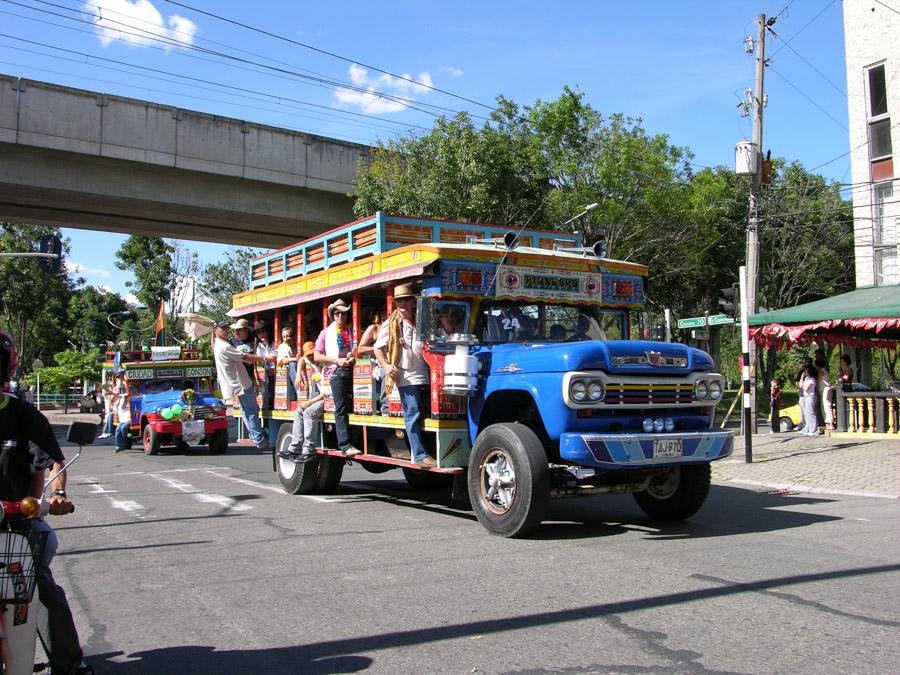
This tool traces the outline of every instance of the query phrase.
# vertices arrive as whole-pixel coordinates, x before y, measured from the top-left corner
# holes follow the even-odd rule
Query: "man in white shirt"
[[[263,407],[267,409],[271,408],[274,396],[275,367],[277,359],[277,351],[274,345],[269,341],[268,334],[268,326],[263,322],[259,322],[254,326],[253,333],[256,338],[256,346],[255,353],[265,358],[264,369],[266,387],[263,398]]]
[[[412,283],[398,285],[394,292],[394,302],[397,308],[388,320],[383,323],[374,346],[376,358],[384,370],[386,385],[396,384],[401,398],[403,418],[411,451],[411,460],[422,466],[435,466],[435,460],[428,455],[424,442],[423,422],[422,415],[427,412],[429,402],[428,389],[430,378],[429,368],[423,356],[423,343],[416,331],[415,324],[416,301],[417,291]]]
[[[288,401],[297,399],[295,386],[295,382],[297,374],[297,367],[296,356],[293,349],[293,331],[291,327],[287,326],[281,330],[282,340],[277,349],[277,365],[283,367],[287,367],[288,395]]]
[[[251,440],[261,449],[266,451],[269,447],[268,437],[262,427],[258,416],[259,408],[256,399],[256,392],[252,381],[243,364],[265,363],[266,358],[255,354],[243,353],[231,344],[228,339],[230,327],[226,320],[215,322],[213,330],[214,337],[213,348],[219,384],[225,399],[230,400],[236,396],[240,404],[242,416]]]

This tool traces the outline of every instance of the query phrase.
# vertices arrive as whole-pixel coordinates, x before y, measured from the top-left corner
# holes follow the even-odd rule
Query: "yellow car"
[[[801,417],[801,409],[799,404],[783,408],[779,412],[779,423],[778,427],[780,432],[791,432],[799,426]],[[771,412],[767,418],[771,423]]]

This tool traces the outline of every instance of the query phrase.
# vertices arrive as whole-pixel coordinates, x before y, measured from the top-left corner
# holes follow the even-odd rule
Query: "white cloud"
[[[385,98],[382,94],[398,95],[407,98],[412,98],[417,94],[427,94],[433,83],[431,76],[428,72],[421,73],[417,78],[405,73],[400,77],[383,74],[375,78],[371,77],[366,69],[356,64],[351,64],[348,71],[351,82],[358,87],[363,87],[365,91],[357,91],[340,89],[335,92],[335,97],[339,103],[349,107],[357,107],[363,112],[371,114],[397,112],[408,107],[410,102]]]
[[[65,264],[66,268],[69,273],[74,274],[100,277],[105,278],[111,278],[111,273],[104,269],[87,267],[80,263],[66,259]]]
[[[438,70],[443,74],[445,74],[453,78],[459,78],[464,74],[464,70],[451,66],[443,66]]]
[[[111,294],[115,292],[114,291],[109,285],[103,284],[97,284],[96,287],[99,290],[103,293]]]
[[[141,301],[134,294],[129,292],[124,296],[124,300],[131,305],[141,306]]]
[[[85,11],[94,15],[94,29],[101,43],[105,47],[114,42],[120,42],[130,46],[147,46],[158,43],[158,37],[191,44],[198,28],[196,24],[188,18],[175,14],[165,18],[150,0],[92,0],[84,5]]]

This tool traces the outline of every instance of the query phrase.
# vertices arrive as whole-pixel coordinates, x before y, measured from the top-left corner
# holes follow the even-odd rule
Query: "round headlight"
[[[215,412],[217,413],[222,412],[225,408],[224,404],[219,402],[216,402],[211,405],[211,409]]]
[[[587,396],[587,388],[585,382],[582,380],[577,380],[571,384],[571,394],[574,401],[579,402],[583,402]]]
[[[666,418],[664,422],[665,431],[670,432],[674,431],[675,425],[673,418]]]
[[[645,418],[642,423],[643,429],[645,432],[649,433],[653,431],[654,425],[652,418]]]
[[[708,394],[708,388],[706,382],[701,380],[696,383],[695,388],[695,394],[697,399],[705,399]]]
[[[722,394],[722,389],[720,381],[712,381],[709,386],[709,398],[716,400],[720,399]]]
[[[664,420],[661,418],[657,418],[653,423],[653,427],[654,431],[658,433],[664,431]]]
[[[603,386],[602,382],[596,381],[592,381],[588,387],[588,396],[591,401],[598,401],[603,398],[604,392]]]

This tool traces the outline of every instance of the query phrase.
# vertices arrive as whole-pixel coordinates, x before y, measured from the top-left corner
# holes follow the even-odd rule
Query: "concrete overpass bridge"
[[[0,220],[253,246],[279,248],[353,219],[351,195],[355,190],[358,162],[368,156],[368,146],[143,101],[0,75]]]

